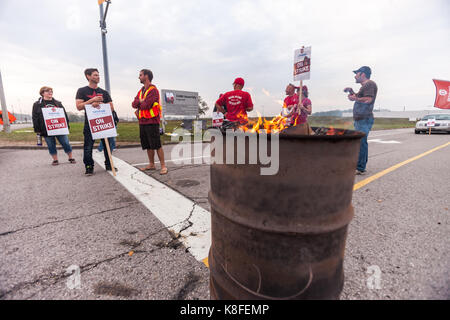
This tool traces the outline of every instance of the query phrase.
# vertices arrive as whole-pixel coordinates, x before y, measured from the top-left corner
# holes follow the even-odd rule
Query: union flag
[[[450,109],[450,81],[432,79],[436,87],[436,96],[435,100],[434,107],[442,109]]]

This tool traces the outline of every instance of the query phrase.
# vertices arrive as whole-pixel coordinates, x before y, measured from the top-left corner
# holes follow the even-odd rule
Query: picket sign
[[[429,136],[431,133],[431,127],[434,127],[435,125],[435,118],[432,118],[428,119],[426,126],[429,127]]]
[[[303,97],[302,91],[303,85],[303,80],[310,80],[311,56],[311,46],[307,47],[302,46],[301,48],[294,51],[294,81],[300,81],[299,92],[299,102],[297,107],[299,115],[301,113],[301,109]]]
[[[221,127],[224,121],[224,115],[220,112],[213,112],[212,115],[212,126],[215,127]]]
[[[42,111],[47,132],[47,136],[68,135],[69,133],[67,122],[63,108],[55,107],[48,107],[46,108],[42,108]]]
[[[110,161],[114,177],[116,174],[110,148],[108,138],[117,136],[117,131],[115,126],[111,108],[109,104],[99,104],[98,108],[91,105],[85,105],[86,114],[89,126],[92,136],[93,140],[100,139],[104,139],[105,145]]]

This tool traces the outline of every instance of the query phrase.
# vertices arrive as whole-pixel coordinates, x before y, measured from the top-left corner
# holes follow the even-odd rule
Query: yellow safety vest
[[[153,106],[149,109],[143,110],[139,110],[138,117],[138,119],[146,118],[148,119],[153,118],[157,116],[162,112],[162,108],[159,102],[154,102]],[[145,99],[150,91],[157,88],[153,87],[155,86],[150,86],[145,92],[143,95],[143,89],[138,92],[139,99]]]

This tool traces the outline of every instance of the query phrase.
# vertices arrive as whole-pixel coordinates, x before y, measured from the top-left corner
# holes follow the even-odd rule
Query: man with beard
[[[141,169],[141,171],[152,170],[156,170],[155,161],[155,149],[160,161],[161,167],[160,174],[162,175],[167,174],[168,170],[165,164],[164,157],[164,152],[161,143],[159,126],[160,124],[160,117],[162,110],[160,104],[159,92],[155,85],[152,84],[153,74],[150,69],[142,69],[139,74],[139,79],[143,86],[140,90],[132,103],[132,107],[136,109],[136,114],[139,120],[140,137],[142,149],[147,151],[149,162],[147,166]]]
[[[94,68],[89,68],[84,71],[85,76],[89,83],[86,87],[79,88],[76,94],[76,106],[79,111],[84,110],[86,105],[92,105],[93,107],[97,107],[101,104],[109,104],[111,108],[111,111],[114,111],[112,100],[108,92],[97,85],[100,81],[100,78],[98,70]],[[92,157],[92,153],[94,142],[89,126],[87,117],[85,111],[85,123],[83,132],[84,136],[84,149],[83,160],[86,169],[85,173],[88,177],[94,173],[94,161]],[[109,156],[106,147],[104,151],[106,170],[110,171],[112,170]],[[105,144],[105,139],[101,139],[104,146]],[[118,171],[116,167],[114,171]]]
[[[365,132],[364,138],[361,141],[359,156],[356,171],[356,175],[364,175],[366,171],[366,165],[368,161],[368,146],[367,137],[371,129],[374,122],[373,110],[375,101],[377,94],[377,86],[375,82],[370,79],[371,75],[371,71],[370,67],[364,66],[354,71],[355,75],[355,79],[356,83],[360,83],[362,86],[356,95],[351,88],[345,88],[343,92],[349,92],[348,99],[355,102],[353,109],[354,126],[357,131]]]

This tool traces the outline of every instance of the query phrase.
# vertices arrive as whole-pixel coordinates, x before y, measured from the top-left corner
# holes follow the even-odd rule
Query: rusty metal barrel
[[[208,258],[210,269],[210,299],[263,299],[282,300],[305,299],[339,299],[344,283],[343,264],[348,225],[353,217],[352,196],[356,166],[362,133],[345,129],[345,134],[324,136],[294,134],[287,129],[279,135],[279,171],[274,175],[261,175],[261,163],[249,164],[247,155],[245,164],[211,164],[211,189],[209,193],[211,208],[211,229],[212,243]],[[244,149],[248,155],[249,143],[247,139]],[[226,145],[224,137],[224,151]]]

